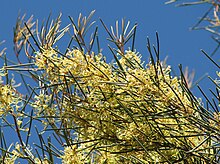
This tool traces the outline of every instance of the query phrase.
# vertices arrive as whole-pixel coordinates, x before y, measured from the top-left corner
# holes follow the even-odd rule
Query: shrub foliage
[[[148,38],[147,46],[149,53],[149,63],[143,63],[141,56],[134,48],[137,24],[130,28],[123,19],[120,26],[118,20],[115,27],[108,28],[100,18],[101,25],[106,31],[112,44],[108,46],[114,60],[111,64],[106,61],[106,57],[100,47],[97,26],[88,38],[88,33],[95,22],[91,21],[94,10],[87,18],[80,15],[76,23],[71,16],[69,25],[61,28],[61,14],[54,20],[48,19],[45,24],[39,25],[38,21],[34,22],[32,16],[25,23],[25,17],[18,17],[14,33],[14,51],[18,62],[10,61],[3,49],[1,53],[4,64],[1,70],[0,103],[0,112],[2,121],[0,138],[1,152],[0,159],[2,163],[14,163],[20,161],[26,161],[30,163],[54,163],[58,161],[68,164],[101,163],[219,163],[219,136],[220,132],[219,99],[219,81],[211,79],[217,90],[212,91],[215,99],[206,99],[206,105],[198,98],[194,96],[190,89],[191,82],[180,66],[180,76],[172,76],[171,67],[164,61],[160,61],[160,47],[158,34],[156,32],[156,46],[152,45]],[[9,128],[16,136],[13,143],[9,144],[5,133]],[[10,72],[16,73],[16,78],[21,79],[21,85],[16,83]],[[62,52],[60,42],[68,47]],[[70,37],[67,43],[64,37]],[[33,142],[37,137],[38,141]]]

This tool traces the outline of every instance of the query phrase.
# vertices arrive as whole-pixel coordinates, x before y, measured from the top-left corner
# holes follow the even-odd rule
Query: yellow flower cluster
[[[91,155],[93,156],[88,156],[89,152],[90,151],[85,150],[85,145],[81,146],[82,147],[71,146],[65,147],[64,151],[64,155],[62,156],[61,156],[63,164],[77,164],[94,163],[108,163],[112,164],[117,163],[119,162],[119,158],[115,155],[108,152],[104,152],[104,153],[97,152],[93,154]]]
[[[30,149],[27,147],[29,146],[25,147],[25,151],[28,156],[24,155],[23,153],[24,153],[22,149],[22,146],[18,143],[16,143],[13,150],[10,152],[8,152],[7,153],[5,157],[5,158],[2,159],[0,158],[0,163],[1,162],[5,164],[13,164],[17,163],[17,160],[20,159],[29,158],[36,164],[49,164],[49,160],[46,158],[40,160],[39,158],[34,158],[34,156]],[[8,150],[9,151],[9,149],[10,149],[13,144],[11,144],[10,147]],[[1,161],[1,160],[5,160],[3,161]]]
[[[62,158],[64,163],[82,163],[86,160],[113,163],[141,162],[145,163],[150,162],[155,162],[176,161],[180,160],[182,152],[189,151],[199,144],[201,149],[208,145],[202,142],[204,138],[199,134],[203,134],[202,130],[198,129],[196,124],[191,123],[189,117],[197,114],[194,109],[196,104],[192,104],[188,95],[182,88],[179,79],[170,75],[170,67],[156,63],[157,64],[150,63],[144,66],[138,53],[129,50],[124,54],[119,53],[116,63],[112,64],[106,63],[101,54],[95,55],[93,52],[91,55],[85,54],[81,51],[76,49],[69,51],[63,55],[58,54],[54,49],[50,48],[36,54],[36,66],[44,71],[42,75],[48,86],[53,86],[51,89],[53,94],[58,96],[52,100],[59,104],[54,109],[48,108],[48,97],[52,98],[51,95],[41,95],[35,98],[45,110],[52,110],[51,113],[55,114],[59,121],[64,122],[67,128],[76,128],[77,137],[78,141],[87,141],[84,150],[77,147],[66,147]],[[189,158],[189,163],[194,160]]]
[[[54,111],[55,109],[50,107],[51,105],[51,96],[52,98],[51,94],[50,96],[42,94],[38,95],[37,94],[34,98],[37,100],[32,104],[32,108],[33,107],[37,110],[36,113],[39,114],[43,112],[46,114],[51,116],[54,115],[55,111]]]
[[[78,150],[77,152],[76,148],[77,150],[76,146],[69,146],[64,149],[64,154],[65,154],[62,158],[64,164],[84,164],[84,159],[86,158],[86,154],[83,154],[84,152]]]
[[[82,78],[81,80],[85,82],[91,81],[92,82],[91,78],[95,76],[100,78],[100,79],[104,77],[105,78],[109,75],[111,75],[110,67],[107,63],[103,62],[100,61],[102,57],[101,53],[100,55],[94,56],[94,54],[90,55],[83,54],[80,50],[76,50],[68,51],[65,56],[59,56],[57,52],[53,49],[51,48],[47,48],[49,49],[43,50],[42,49],[43,53],[39,52],[37,53],[35,58],[36,60],[36,64],[40,69],[44,69],[46,72],[45,71],[45,76],[50,80],[50,84],[55,84],[64,80],[64,75],[69,80],[70,80],[75,83],[74,79],[69,76],[74,75],[77,79]],[[68,74],[71,73],[70,75]]]
[[[16,111],[20,106],[18,105],[22,102],[21,101],[18,94],[15,89],[16,88],[14,88],[10,85],[8,85],[0,84],[0,116],[6,114],[10,111],[15,109]]]
[[[19,157],[23,157],[23,155],[20,151],[22,150],[20,150],[21,146],[17,143],[15,145],[15,149],[10,152],[7,152],[5,158],[2,159],[0,158],[0,163],[1,162],[5,164],[14,164]],[[7,151],[9,151],[11,148],[13,144],[11,144]],[[3,160],[5,161],[1,161],[1,160]]]

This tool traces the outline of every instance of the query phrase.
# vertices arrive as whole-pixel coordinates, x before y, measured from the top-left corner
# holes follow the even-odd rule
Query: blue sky
[[[146,39],[148,35],[155,44],[155,32],[158,31],[160,37],[161,51],[161,58],[168,56],[168,62],[178,73],[178,64],[183,64],[184,67],[189,66],[190,70],[194,69],[196,71],[196,75],[195,79],[197,79],[206,73],[208,73],[216,78],[215,73],[217,69],[199,50],[202,49],[209,53],[215,48],[215,43],[210,37],[210,33],[203,31],[190,31],[189,28],[195,24],[200,16],[208,9],[208,6],[182,7],[177,8],[173,5],[164,5],[165,0],[137,0],[139,1],[125,0],[120,1],[112,0],[108,1],[100,0],[65,0],[61,1],[57,0],[39,0],[31,1],[25,0],[21,1],[13,0],[1,1],[0,10],[1,10],[0,19],[1,23],[0,28],[0,41],[5,40],[7,42],[0,46],[0,50],[7,46],[7,54],[9,58],[14,58],[13,49],[13,28],[15,25],[19,11],[22,14],[26,13],[28,17],[32,15],[41,22],[45,17],[46,19],[51,11],[54,19],[61,12],[64,14],[62,15],[64,26],[69,23],[68,15],[76,19],[77,19],[79,14],[88,15],[92,10],[96,10],[94,18],[97,22],[98,26],[103,29],[99,20],[99,16],[105,22],[107,26],[114,25],[115,20],[121,20],[121,17],[131,21],[131,25],[138,23],[136,43],[136,50],[142,54],[144,60],[147,60],[149,56],[146,46]],[[100,36],[101,45],[103,49],[103,54],[107,56],[107,58],[112,58],[105,41],[107,34],[101,32],[99,38]],[[208,80],[203,80],[201,84],[207,91],[211,84]],[[215,59],[220,58],[216,53]],[[194,92],[199,95],[196,89]]]

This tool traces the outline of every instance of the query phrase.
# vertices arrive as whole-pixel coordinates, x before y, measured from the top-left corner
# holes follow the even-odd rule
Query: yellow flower
[[[14,106],[16,110],[19,105],[20,101],[20,99],[17,94],[15,90],[11,86],[7,85],[0,84],[0,112],[1,116],[3,114],[7,114],[11,109],[12,111]]]
[[[83,152],[78,151],[76,147],[77,146],[67,146],[69,147],[65,147],[64,151],[64,155],[60,158],[62,158],[62,163],[65,164],[84,164],[85,157],[86,157],[83,153]]]
[[[52,49],[48,49],[36,54],[36,65],[44,71],[42,75],[49,83],[57,85],[54,93],[61,96],[56,97],[56,105],[49,107],[52,95],[41,94],[35,97],[36,101],[32,105],[39,113],[43,111],[50,115],[57,115],[56,120],[64,122],[66,127],[70,128],[74,125],[81,128],[77,129],[78,139],[84,141],[100,139],[100,143],[96,146],[102,148],[107,148],[94,150],[87,158],[89,144],[82,144],[78,147],[73,146],[65,147],[62,162],[67,164],[76,163],[83,163],[87,160],[94,160],[100,162],[115,163],[136,162],[133,156],[146,163],[155,161],[160,162],[164,160],[162,156],[156,151],[159,148],[163,149],[168,145],[172,144],[171,149],[160,151],[170,160],[177,160],[182,150],[177,148],[183,146],[183,141],[193,148],[200,143],[203,138],[195,135],[203,133],[188,121],[188,117],[192,115],[198,115],[192,106],[187,94],[182,88],[179,79],[170,75],[171,70],[170,66],[163,65],[159,66],[160,63],[156,63],[156,66],[151,63],[144,66],[140,54],[129,50],[119,58],[118,63],[112,65],[105,62],[102,55],[92,53],[91,56],[79,50],[69,50],[64,57],[59,55]],[[67,92],[66,84],[58,85],[64,82],[68,84],[69,90],[73,88],[74,92]],[[143,149],[143,146],[150,150],[149,154]],[[124,159],[117,154],[122,151]],[[191,136],[194,135],[197,137],[182,137],[180,136]],[[165,140],[161,135],[165,135]],[[200,147],[205,148],[205,144]],[[167,145],[163,145],[165,141]]]

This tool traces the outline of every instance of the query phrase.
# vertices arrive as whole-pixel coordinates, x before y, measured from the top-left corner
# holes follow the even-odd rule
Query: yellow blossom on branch
[[[79,139],[83,141],[101,140],[97,144],[97,149],[87,157],[88,160],[96,159],[100,159],[112,160],[109,155],[104,157],[105,152],[100,147],[105,147],[112,155],[116,153],[124,152],[124,159],[116,156],[118,163],[127,161],[125,158],[130,158],[134,155],[139,159],[146,162],[159,161],[163,161],[163,157],[155,151],[156,147],[163,149],[167,147],[173,147],[168,150],[161,150],[168,160],[178,160],[178,155],[183,147],[182,142],[187,142],[191,150],[205,138],[199,135],[203,132],[190,122],[188,118],[197,113],[192,104],[186,92],[182,90],[179,79],[170,75],[171,68],[168,66],[157,65],[155,71],[155,66],[151,63],[143,65],[140,54],[129,50],[118,59],[118,63],[111,65],[104,62],[101,54],[95,55],[88,55],[79,50],[68,51],[65,57],[60,55],[53,48],[42,52],[38,52],[36,56],[36,65],[44,71],[42,75],[44,79],[48,79],[48,85],[53,85],[57,84],[57,88],[52,92],[64,95],[55,99],[57,106],[53,109],[47,107],[52,95],[41,95],[35,99],[40,102],[36,107],[41,107],[45,111],[51,112],[57,117],[57,121],[65,122],[66,126],[69,128],[74,124],[80,127],[77,131]],[[84,156],[90,149],[86,147],[84,151],[79,151],[75,148],[67,147],[64,152],[63,161],[67,163],[81,163],[85,160]],[[77,91],[74,93],[67,93],[66,88],[72,86]],[[201,148],[206,148],[206,143],[200,145]],[[66,80],[66,84],[60,85],[58,84]],[[147,148],[149,152],[146,152],[143,147]]]

